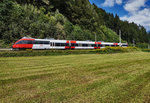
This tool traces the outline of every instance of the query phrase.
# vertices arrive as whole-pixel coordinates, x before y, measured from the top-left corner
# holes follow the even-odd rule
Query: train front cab
[[[33,45],[33,43],[34,39],[21,39],[17,41],[12,47],[13,50],[19,50],[32,49]]]

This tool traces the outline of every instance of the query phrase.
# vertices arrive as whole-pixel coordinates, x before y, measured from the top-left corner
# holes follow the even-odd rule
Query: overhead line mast
[[[120,40],[119,45],[121,48],[121,30],[119,30],[119,42]]]

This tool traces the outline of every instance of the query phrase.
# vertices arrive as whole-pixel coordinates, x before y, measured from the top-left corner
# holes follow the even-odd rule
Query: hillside
[[[132,44],[133,38],[136,43],[147,43],[148,41],[148,36],[146,31],[144,27],[143,26],[139,26],[134,23],[129,23],[126,21],[121,21],[118,16],[114,16],[111,14],[107,13],[103,10],[99,8],[95,5],[91,5],[88,0],[33,0],[23,0],[25,1],[19,0],[3,0],[0,4],[0,37],[1,41],[0,42],[1,46],[2,46],[13,43],[20,38],[26,36],[28,36],[36,38],[52,38],[59,39],[82,40],[95,40],[95,33],[97,36],[97,40],[99,41],[118,42],[118,34],[119,28],[122,32],[122,39],[127,42]]]

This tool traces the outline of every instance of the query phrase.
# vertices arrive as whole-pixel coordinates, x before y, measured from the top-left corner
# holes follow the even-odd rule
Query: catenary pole
[[[121,48],[121,30],[119,30],[119,42],[120,40],[119,45]]]

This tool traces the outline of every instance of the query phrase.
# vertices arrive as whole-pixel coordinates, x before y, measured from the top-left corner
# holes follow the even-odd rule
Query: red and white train
[[[99,42],[85,41],[81,41],[65,40],[57,40],[43,39],[39,39],[27,38],[23,38],[19,40],[12,46],[13,51],[14,50],[19,50],[23,49],[21,50],[30,49],[96,49],[105,48],[106,46],[115,47],[119,46],[123,47],[127,47],[129,45],[126,43],[119,43],[103,42]]]

